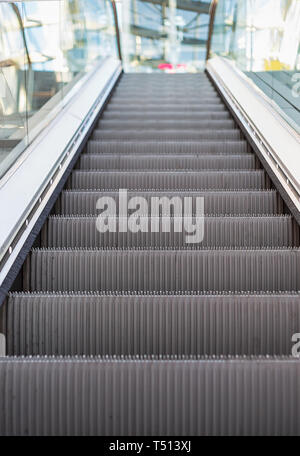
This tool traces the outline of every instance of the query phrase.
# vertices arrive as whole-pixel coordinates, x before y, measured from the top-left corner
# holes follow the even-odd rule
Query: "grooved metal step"
[[[188,102],[192,98],[197,98],[200,104],[203,98],[208,98],[212,97],[217,98],[220,102],[217,91],[210,86],[193,88],[188,86],[184,89],[179,86],[174,86],[169,88],[161,87],[157,86],[146,87],[148,86],[141,87],[137,87],[117,88],[113,94],[112,99],[117,98],[117,99],[122,98],[130,99],[140,97],[140,100],[144,100],[144,96],[147,100],[150,99],[156,100],[159,96],[160,98],[169,100],[174,98],[174,91],[176,91],[176,98],[180,100],[185,98]]]
[[[156,84],[149,84],[142,86],[129,85],[126,87],[120,87],[119,85],[113,93],[112,97],[119,97],[131,99],[133,97],[140,96],[140,100],[143,101],[143,94],[147,97],[153,97],[154,103],[158,97],[168,98],[169,101],[176,103],[178,99],[182,101],[186,95],[187,100],[193,97],[198,99],[200,104],[203,97],[218,96],[217,90],[211,85],[207,85],[203,84],[199,85],[193,85],[185,84],[184,87],[180,84],[165,86],[158,83]],[[219,102],[220,98],[218,98]]]
[[[79,161],[79,168],[82,170],[98,170],[101,172],[108,170],[132,170],[136,169],[141,170],[178,170],[187,169],[191,171],[204,169],[211,170],[238,170],[255,169],[256,163],[254,154],[210,155],[188,155],[176,154],[155,155],[153,154],[136,156],[135,154],[121,154],[114,153],[110,154],[81,154]]]
[[[28,360],[10,358],[0,360],[0,389],[5,399],[0,410],[0,435],[60,435],[149,436],[240,435],[299,435],[300,411],[299,407],[300,375],[300,364],[298,360],[285,358],[204,359],[200,360],[137,359],[87,358],[50,359],[34,358]]]
[[[141,170],[137,173],[134,171],[110,171],[106,170],[102,173],[97,171],[88,171],[74,170],[69,180],[68,188],[85,189],[117,189],[121,188],[128,189],[151,189],[158,188],[162,190],[167,189],[264,189],[269,187],[266,178],[264,170],[228,171],[200,171],[196,172],[192,171],[149,171]]]
[[[80,247],[91,247],[96,248],[101,247],[120,248],[141,247],[145,248],[158,247],[180,247],[184,248],[187,244],[187,238],[184,226],[184,220],[180,217],[143,217],[143,219],[136,217],[136,223],[132,217],[131,222],[137,226],[138,233],[128,229],[125,233],[121,231],[120,226],[128,226],[128,220],[123,218],[112,219],[112,223],[115,224],[115,232],[110,231],[100,232],[97,227],[97,217],[71,217],[51,216],[43,231],[42,246],[47,247],[69,247],[73,248]],[[204,247],[278,247],[299,246],[299,227],[294,224],[291,216],[237,217],[231,216],[223,217],[217,216],[213,217],[205,216],[204,221],[204,238],[200,245]],[[191,223],[196,224],[194,216]],[[158,232],[153,231],[154,226]]]
[[[129,97],[113,96],[110,101],[110,106],[119,105],[128,105],[126,104],[135,105],[133,104],[145,106],[155,104],[155,100],[158,106],[168,104],[170,97],[165,97],[158,95],[156,97],[150,96],[145,95],[141,101],[141,96]],[[176,98],[173,102],[176,106],[185,105],[192,105],[196,106],[205,105],[217,105],[215,106],[223,105],[223,102],[215,95],[210,96],[204,94],[201,98],[201,96],[196,97],[196,96],[187,97],[189,96],[184,96],[180,99]]]
[[[97,128],[101,130],[114,129],[120,129],[137,130],[141,129],[146,130],[146,129],[155,130],[175,129],[182,130],[191,129],[204,130],[209,129],[228,130],[236,127],[235,123],[232,119],[218,120],[196,120],[192,121],[188,120],[157,120],[157,121],[142,119],[144,120],[108,120],[102,119],[99,123]]]
[[[225,111],[215,112],[204,112],[202,111],[198,112],[194,111],[191,115],[190,113],[174,112],[160,110],[160,111],[155,110],[153,111],[145,112],[143,115],[143,119],[157,121],[162,120],[166,120],[171,121],[172,119],[177,121],[180,120],[189,121],[218,120],[229,119],[231,118],[230,113]],[[105,111],[102,117],[99,122],[106,120],[140,120],[141,118],[141,114],[137,112],[129,112],[123,111],[119,112],[115,111]]]
[[[110,139],[114,141],[119,140],[137,140],[141,141],[154,140],[158,141],[171,140],[185,140],[189,141],[194,140],[237,140],[242,139],[242,134],[240,130],[236,129],[226,130],[196,130],[191,129],[181,130],[163,130],[158,132],[156,129],[150,130],[152,129],[129,130],[125,129],[113,130],[103,130],[95,129],[92,138],[100,141]]]
[[[276,191],[271,190],[231,191],[227,190],[223,191],[201,191],[195,192],[186,190],[170,191],[148,190],[150,191],[128,191],[128,199],[136,196],[144,198],[148,202],[150,212],[152,198],[159,198],[166,197],[170,199],[174,197],[191,197],[193,200],[193,207],[195,207],[195,202],[197,197],[204,197],[204,214],[239,214],[244,215],[261,214],[282,214],[284,210],[283,203]],[[55,208],[55,212],[69,215],[73,214],[90,215],[99,213],[96,207],[98,199],[102,197],[112,197],[116,202],[118,208],[119,195],[118,191],[73,191],[63,191]],[[162,212],[162,215],[169,215],[169,212]],[[183,214],[174,214],[178,216]]]
[[[125,142],[120,140],[112,141],[104,141],[90,140],[87,145],[87,153],[124,153],[147,154],[151,153],[152,155],[167,154],[192,154],[240,154],[248,152],[248,147],[246,141],[242,140],[228,141],[217,141],[219,142],[210,141],[192,142],[194,141],[182,142],[170,141],[160,142],[155,140],[146,142],[128,141]]]
[[[210,291],[221,292],[225,291],[242,292],[268,291],[272,292],[300,290],[300,249],[258,249],[240,250],[214,249],[210,250],[126,249],[122,250],[46,249],[34,249],[31,254],[31,260],[30,271],[25,272],[29,277],[30,291],[112,291],[154,291],[158,292],[177,291]]]
[[[140,101],[143,101],[142,95],[144,94],[146,98],[150,97],[154,100],[159,97],[166,98],[170,100],[170,98],[177,102],[177,99],[180,103],[185,98],[189,101],[193,97],[198,98],[200,103],[203,97],[215,96],[220,102],[220,98],[215,88],[208,84],[208,85],[203,84],[203,85],[194,87],[191,85],[179,86],[181,85],[175,85],[168,87],[161,85],[153,85],[149,84],[146,86],[139,86],[139,85],[123,88],[117,87],[112,94],[112,98],[120,98],[131,99],[131,97],[140,97]],[[174,93],[174,89],[176,89],[176,93]]]
[[[208,103],[200,105],[200,104],[193,105],[189,104],[181,104],[179,105],[171,102],[163,104],[163,107],[158,103],[148,103],[147,105],[135,104],[131,103],[122,105],[116,103],[112,104],[109,103],[106,109],[106,112],[123,112],[121,111],[130,112],[132,111],[137,112],[152,112],[154,111],[159,112],[163,111],[164,112],[170,111],[171,112],[180,112],[184,113],[187,112],[191,113],[196,112],[228,112],[224,104],[212,104]]]
[[[124,295],[78,294],[12,294],[2,312],[5,322],[7,342],[7,354],[11,356],[46,355],[50,356],[87,355],[187,355],[284,355],[289,356],[291,352],[291,335],[298,331],[300,324],[300,294],[265,295],[261,294],[255,295]]]

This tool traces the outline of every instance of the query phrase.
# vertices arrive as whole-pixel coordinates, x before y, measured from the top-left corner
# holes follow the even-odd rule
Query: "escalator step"
[[[125,74],[119,81],[116,87],[129,87],[130,85],[133,87],[141,87],[145,86],[150,87],[155,84],[166,87],[167,88],[171,86],[178,85],[182,88],[184,83],[184,87],[190,85],[193,87],[203,87],[212,86],[211,82],[204,74],[198,73],[196,77],[190,74],[185,74],[184,79],[177,74],[170,77],[169,78],[166,74],[162,75],[157,74],[153,75],[147,74],[137,75],[130,73],[132,74]]]
[[[190,85],[193,87],[198,86],[202,87],[212,85],[210,79],[205,75],[201,73],[197,73],[197,75],[187,74],[182,75],[176,74],[171,75],[154,73],[150,74],[139,74],[129,73],[131,74],[126,74],[118,81],[117,87],[123,86],[127,86],[131,85],[134,87],[147,85],[148,87],[154,84],[159,84],[159,86],[165,86],[166,88],[173,85],[178,85],[182,88],[184,82],[184,87]]]
[[[177,73],[173,74],[159,73],[125,73],[119,83],[121,84],[126,83],[135,83],[137,80],[140,84],[153,81],[163,81],[167,84],[170,82],[177,83],[188,82],[190,81],[196,83],[210,83],[209,79],[205,73],[195,73],[197,74],[189,73]]]
[[[190,78],[188,74],[183,78],[179,78],[178,75],[172,75],[172,77],[165,77],[168,75],[160,75],[156,74],[155,77],[150,77],[150,75],[135,75],[138,77],[132,77],[131,79],[127,79],[128,75],[124,75],[115,87],[124,89],[130,87],[134,88],[135,87],[139,88],[156,86],[159,87],[164,87],[167,89],[170,87],[178,87],[182,89],[184,87],[198,88],[202,88],[213,87],[212,82],[206,77],[202,77],[203,75],[198,73],[197,77]],[[132,73],[130,76],[134,76]]]
[[[202,130],[214,129],[219,130],[230,130],[231,128],[235,128],[235,123],[232,119],[218,120],[203,120],[199,121],[195,120],[192,121],[188,120],[159,120],[155,121],[151,120],[149,121],[144,119],[142,120],[108,120],[102,119],[99,123],[97,128],[101,130],[126,129],[134,129],[138,130],[142,129],[144,130],[148,129],[165,130],[174,129],[185,130],[189,129]]]
[[[141,141],[154,140],[158,141],[171,140],[180,140],[184,141],[197,140],[201,141],[202,140],[238,140],[242,139],[242,135],[241,131],[237,129],[221,130],[192,130],[168,130],[158,131],[154,129],[126,130],[109,130],[95,129],[92,138],[99,141],[104,140],[134,140]]]
[[[168,436],[213,435],[299,435],[300,410],[299,406],[300,376],[300,364],[298,360],[289,358],[234,358],[191,360],[156,360],[152,358],[147,359],[77,358],[41,358],[21,359],[9,358],[0,360],[0,389],[5,399],[0,410],[0,435],[100,435],[109,436],[164,435]]]
[[[211,141],[191,142],[193,141],[186,142],[164,141],[166,142],[152,141],[143,142],[131,141],[127,141],[125,142],[120,140],[112,141],[103,141],[89,140],[87,146],[87,153],[133,153],[141,155],[144,154],[199,154],[240,154],[247,153],[248,149],[247,142],[242,140],[228,141]]]
[[[239,249],[233,250],[222,249],[200,250],[188,249],[184,250],[152,249],[101,250],[67,249],[34,249],[31,254],[31,260],[30,271],[25,272],[30,278],[30,291],[37,291],[137,291],[173,292],[182,291],[217,291],[245,292],[266,291],[272,292],[287,291],[300,291],[300,249],[293,249],[249,249],[245,250]]]
[[[204,96],[218,96],[218,92],[216,90],[212,85],[206,84],[196,85],[190,84],[184,85],[184,89],[181,84],[176,84],[168,86],[157,83],[156,84],[136,85],[118,86],[113,93],[113,96],[119,96],[125,98],[131,99],[131,97],[135,97],[140,96],[142,101],[144,93],[148,97],[152,96],[155,98],[161,95],[163,97],[173,101],[174,100],[187,98],[196,97],[200,100]]]
[[[291,335],[297,332],[300,326],[300,294],[262,295],[154,295],[48,294],[22,294],[12,294],[2,312],[5,317],[7,356],[46,355],[50,356],[99,355],[211,355],[291,355]]]
[[[146,105],[130,103],[126,104],[121,104],[115,103],[113,104],[109,103],[107,107],[105,112],[111,112],[115,111],[120,112],[124,111],[130,113],[131,111],[136,112],[154,112],[152,111],[160,112],[164,112],[168,111],[173,112],[183,112],[181,113],[190,112],[190,113],[197,112],[228,112],[224,104],[214,104],[206,103],[201,105],[197,104],[193,105],[189,104],[181,104],[179,105],[172,102],[166,103],[161,106],[159,102],[157,103],[149,103]]]
[[[116,153],[112,154],[81,154],[79,161],[79,168],[86,170],[132,170],[136,169],[159,170],[180,170],[182,169],[197,170],[205,169],[210,170],[231,170],[238,169],[243,170],[256,168],[256,162],[254,154],[237,154],[227,155],[223,154],[211,155],[197,155],[167,154],[155,155],[151,154],[138,156],[125,154],[119,155]]]
[[[167,85],[177,83],[182,85],[183,82],[187,83],[198,84],[211,84],[210,80],[205,73],[196,73],[198,74],[186,73],[182,74],[178,73],[174,74],[158,73],[125,73],[118,83],[118,86],[122,84],[137,84],[141,85],[144,84],[159,83],[163,83]]]
[[[122,84],[117,85],[112,95],[119,95],[123,97],[128,97],[128,98],[137,94],[142,95],[145,93],[150,95],[154,95],[160,94],[166,97],[167,96],[171,98],[177,97],[181,98],[182,96],[191,94],[192,95],[212,94],[217,94],[216,90],[211,84],[207,84],[203,83],[194,85],[193,83],[187,83],[184,87],[181,83],[167,85],[159,83],[152,84],[149,83],[145,84]],[[174,89],[176,89],[176,93],[174,93]]]
[[[129,104],[131,105],[135,104],[145,106],[149,104],[153,105],[156,101],[160,105],[168,104],[171,97],[160,95],[159,94],[155,96],[149,96],[143,95],[142,97],[139,95],[128,97],[117,95],[119,96],[113,96],[110,101],[110,105],[125,105]],[[207,105],[223,105],[223,103],[217,95],[213,94],[214,95],[204,94],[199,94],[198,96],[194,95],[189,97],[183,95],[181,98],[177,97],[171,101],[178,106],[183,105]]]
[[[169,88],[161,87],[157,86],[143,87],[135,87],[119,88],[115,89],[114,93],[112,98],[123,98],[130,99],[139,97],[142,101],[144,97],[149,98],[156,98],[161,96],[164,99],[168,98],[169,100],[174,98],[174,92],[176,89],[176,99],[184,99],[185,96],[188,101],[193,97],[198,98],[201,102],[201,98],[206,97],[218,97],[218,93],[211,86],[197,87],[192,87],[188,86],[185,89],[174,86]]]
[[[128,107],[126,106],[135,107],[143,107],[147,109],[151,107],[156,105],[156,108],[164,107],[166,110],[169,105],[170,98],[165,98],[165,100],[161,100],[159,96],[157,98],[157,102],[152,98],[148,98],[148,100],[141,100],[140,96],[135,99],[130,98],[128,99],[112,99],[109,104],[110,107],[122,107],[120,106]],[[207,98],[199,100],[194,97],[188,100],[184,98],[181,100],[172,100],[172,104],[175,108],[180,110],[181,108],[186,109],[187,106],[197,108],[197,109],[202,106],[205,108],[209,107],[212,108],[221,108],[225,105],[217,97],[211,98]]]
[[[169,121],[174,120],[197,121],[210,120],[218,120],[229,119],[231,118],[230,113],[225,111],[215,112],[205,112],[201,111],[190,114],[178,112],[169,112],[159,111],[151,111],[143,113],[143,119],[156,121],[165,120]],[[119,112],[115,111],[110,111],[112,112],[105,111],[101,119],[108,120],[135,120],[133,119],[141,120],[141,114],[137,112],[130,112],[123,111]]]
[[[132,189],[212,189],[261,189],[268,188],[264,170],[228,171],[163,171],[147,171],[141,170],[137,173],[134,171],[106,171],[102,173],[98,171],[87,171],[75,170],[69,178],[68,188],[83,189],[117,189],[121,188]]]
[[[284,210],[282,199],[278,197],[277,191],[269,190],[265,191],[212,191],[196,192],[184,191],[162,192],[160,191],[128,192],[128,198],[139,196],[145,198],[150,208],[151,200],[153,197],[157,198],[168,197],[166,198],[181,197],[193,197],[193,206],[195,206],[195,197],[204,197],[204,210],[205,214],[239,214],[244,215],[251,214],[282,214]],[[96,204],[98,199],[102,197],[112,197],[117,203],[119,195],[117,191],[113,192],[107,191],[63,191],[56,205],[55,212],[68,215],[74,214],[89,215],[97,214]]]
[[[73,248],[79,247],[83,248],[94,247],[124,248],[139,247],[145,248],[158,247],[185,247],[187,243],[185,232],[176,232],[177,227],[182,230],[183,222],[181,218],[158,217],[144,218],[144,224],[146,232],[139,232],[128,231],[124,233],[119,230],[119,218],[115,218],[115,231],[99,232],[96,225],[97,217],[71,217],[51,216],[44,229],[45,233],[42,246],[60,248],[64,247]],[[278,247],[299,246],[299,228],[294,225],[292,217],[288,216],[262,217],[218,217],[212,217],[206,216],[204,220],[204,236],[201,247]],[[153,232],[151,227],[158,225],[158,232]],[[122,225],[127,225],[127,220],[122,219]],[[137,219],[137,224],[141,222]]]

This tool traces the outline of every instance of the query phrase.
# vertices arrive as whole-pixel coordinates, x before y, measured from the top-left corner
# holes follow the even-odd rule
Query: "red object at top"
[[[169,63],[163,63],[158,65],[158,69],[164,70],[167,69],[173,69],[173,65]]]
[[[179,68],[178,69],[182,68],[186,68],[186,64],[177,64],[176,67],[172,64],[170,63],[162,63],[158,65],[158,69],[163,70],[171,70],[175,68]]]

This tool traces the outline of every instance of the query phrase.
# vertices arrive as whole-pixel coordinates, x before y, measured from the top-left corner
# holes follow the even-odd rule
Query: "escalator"
[[[5,334],[7,357],[0,359],[0,386],[2,401],[0,409],[0,435],[299,435],[300,414],[299,361],[291,357],[292,335],[300,329],[300,236],[299,227],[206,74],[124,74],[119,81],[106,108],[68,180],[23,267],[23,290],[12,291],[1,310],[1,332]],[[204,237],[201,243],[187,244],[183,232],[176,231],[175,227],[182,214],[171,208],[169,214],[159,212],[156,231],[121,230],[127,215],[118,213],[115,232],[97,230],[97,200],[111,197],[119,208],[119,189],[127,190],[127,198],[142,197],[147,204],[140,218],[150,228],[155,217],[149,212],[151,198],[189,198],[194,209],[198,197],[204,200]],[[165,231],[163,218],[170,214],[170,229]]]

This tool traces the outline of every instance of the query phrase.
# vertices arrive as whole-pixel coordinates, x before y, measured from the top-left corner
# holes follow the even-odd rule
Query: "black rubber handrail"
[[[207,49],[206,58],[206,62],[210,57],[211,45],[215,19],[216,11],[218,4],[218,0],[212,0],[209,13],[210,14],[209,29],[207,44]]]
[[[115,25],[116,33],[116,37],[118,52],[119,58],[122,62],[122,56],[121,43],[119,26],[118,17],[117,11],[116,4],[115,0],[111,0],[111,3],[113,11]]]
[[[28,48],[25,32],[22,18],[18,7],[15,3],[11,3],[11,6],[17,18],[22,36],[23,41],[28,64],[31,65],[31,60]]]

